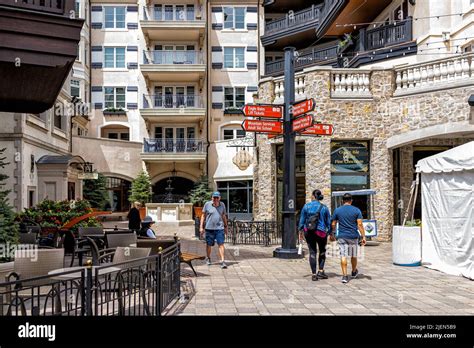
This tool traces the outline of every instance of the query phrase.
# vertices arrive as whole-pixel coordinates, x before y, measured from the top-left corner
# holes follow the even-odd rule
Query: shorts
[[[206,242],[208,246],[214,246],[216,240],[218,245],[220,245],[224,244],[225,237],[224,232],[224,230],[212,230],[206,229]]]
[[[340,251],[340,256],[343,257],[357,257],[359,252],[359,241],[356,237],[356,239],[350,239],[338,238],[338,243]]]

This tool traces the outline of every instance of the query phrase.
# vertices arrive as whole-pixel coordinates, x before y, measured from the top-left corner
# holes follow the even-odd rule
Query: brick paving
[[[341,273],[337,251],[334,242],[334,248],[329,247],[325,270],[330,279],[313,282],[307,258],[298,260],[282,260],[271,257],[274,247],[244,246],[226,245],[226,257],[228,269],[223,270],[219,267],[216,246],[211,257],[213,264],[209,267],[202,261],[194,262],[198,277],[194,277],[187,265],[182,265],[183,292],[189,299],[181,301],[171,309],[169,314],[182,315],[435,315],[474,315],[474,282],[466,278],[449,275],[423,267],[400,267],[392,264],[391,243],[382,243],[377,246],[366,246],[359,266],[360,276],[346,284],[341,284]],[[178,234],[181,238],[182,250],[205,255],[205,243],[194,238],[194,227],[180,227]]]

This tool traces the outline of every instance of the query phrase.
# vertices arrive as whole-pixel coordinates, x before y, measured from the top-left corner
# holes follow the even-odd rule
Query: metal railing
[[[75,316],[138,316],[142,315],[159,316],[172,301],[179,297],[180,291],[180,244],[176,243],[156,255],[115,264],[71,270],[51,275],[0,283],[0,316],[48,316],[52,315]]]
[[[201,96],[197,95],[185,95],[181,94],[175,95],[161,94],[163,95],[143,95],[143,109],[155,108],[160,109],[162,108],[167,109],[196,108],[203,108],[203,100]]]
[[[155,50],[153,51],[144,51],[144,64],[172,65],[197,64],[203,64],[203,57],[202,52],[193,50],[179,50],[171,51]]]
[[[225,238],[225,242],[235,245],[238,244],[254,245],[269,246],[279,244],[281,244],[282,231],[281,230],[281,225],[275,221],[246,221],[230,220],[228,224],[228,233]]]
[[[313,23],[315,24],[319,22],[320,18],[320,13],[322,5],[317,6],[313,5],[311,7],[295,12],[291,12],[284,17],[279,19],[273,20],[265,24],[265,35],[273,34],[279,32],[287,30],[301,25],[305,25]]]
[[[322,48],[314,47],[307,48],[300,51],[295,63],[295,68],[299,68],[313,65],[318,63],[322,63],[324,65],[328,64],[328,62],[337,60],[338,49],[338,45],[334,45],[332,46],[327,46]],[[284,70],[284,59],[280,59],[272,62],[267,62],[265,68],[265,74],[269,75],[277,73],[282,73]]]
[[[73,0],[15,0],[0,0],[0,5],[4,6],[8,6],[30,10],[38,11],[57,14],[62,14],[66,16],[70,16],[70,11],[74,9],[75,5]]]
[[[386,24],[381,26],[377,28],[367,30],[365,34],[366,36],[366,50],[372,50],[411,41],[412,39],[412,25],[413,23],[412,18],[408,18],[407,20],[396,22],[392,24]]]
[[[147,153],[205,153],[204,141],[201,139],[180,139],[182,138],[174,139],[166,139],[144,138],[144,152]]]
[[[194,6],[179,5],[174,7],[169,7],[165,6],[164,8],[160,6],[148,7],[143,7],[143,20],[156,21],[177,21],[175,22],[184,21],[193,21],[197,20]]]

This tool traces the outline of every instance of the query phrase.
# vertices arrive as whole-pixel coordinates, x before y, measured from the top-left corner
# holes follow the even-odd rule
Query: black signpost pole
[[[295,100],[295,82],[294,78],[295,74],[294,66],[295,52],[295,47],[287,47],[285,50],[285,78],[284,82],[285,88],[284,96],[285,100],[284,129],[284,160],[283,197],[282,207],[283,221],[282,247],[274,249],[274,257],[289,259],[300,258],[304,255],[299,255],[296,246],[296,238],[297,234],[296,227],[296,186],[295,163],[296,151],[295,134],[292,130],[292,112],[291,107]]]

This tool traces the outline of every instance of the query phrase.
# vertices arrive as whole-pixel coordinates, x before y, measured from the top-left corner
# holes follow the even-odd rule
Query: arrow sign
[[[320,135],[327,136],[325,135],[331,136],[334,132],[334,130],[333,125],[329,124],[316,124],[306,129],[300,134],[305,135]]]
[[[313,111],[315,106],[315,102],[313,98],[297,103],[292,105],[292,113],[293,117],[296,117],[312,111]]]
[[[242,127],[245,131],[250,132],[273,133],[282,133],[283,129],[282,122],[276,121],[270,121],[250,120],[246,120],[242,123]]]
[[[293,120],[292,123],[292,128],[294,132],[296,132],[312,126],[313,124],[313,118],[311,115],[307,115]]]
[[[243,111],[246,117],[257,117],[278,118],[282,118],[283,108],[279,106],[265,105],[256,105],[248,104],[243,107]]]

